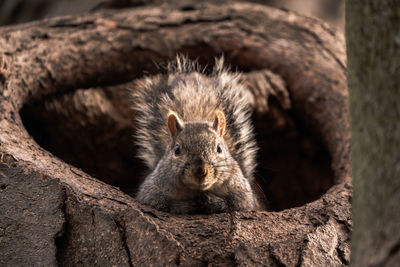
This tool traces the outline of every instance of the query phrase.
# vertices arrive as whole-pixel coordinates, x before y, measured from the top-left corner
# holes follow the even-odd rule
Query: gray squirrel
[[[257,147],[250,119],[249,101],[242,94],[243,86],[239,81],[239,74],[232,73],[223,66],[223,58],[216,59],[216,64],[211,74],[207,75],[202,72],[197,64],[182,56],[178,56],[175,63],[168,66],[168,73],[144,78],[137,81],[131,90],[133,105],[136,121],[136,137],[140,157],[144,160],[150,171],[139,189],[136,197],[139,202],[160,210],[178,214],[211,213],[257,210],[259,205],[251,186],[255,164],[255,158]]]

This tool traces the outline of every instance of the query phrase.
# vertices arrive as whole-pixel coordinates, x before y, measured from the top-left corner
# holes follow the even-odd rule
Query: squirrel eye
[[[174,153],[176,156],[180,154],[181,152],[181,150],[179,144],[176,144],[174,148]]]
[[[222,153],[222,148],[220,144],[218,142],[217,147],[217,153]]]

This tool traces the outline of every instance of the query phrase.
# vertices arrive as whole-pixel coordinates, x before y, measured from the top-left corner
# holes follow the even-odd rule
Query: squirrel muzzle
[[[206,182],[208,178],[209,174],[209,169],[208,165],[201,160],[197,160],[193,166],[192,169],[192,174],[197,181],[201,184]]]

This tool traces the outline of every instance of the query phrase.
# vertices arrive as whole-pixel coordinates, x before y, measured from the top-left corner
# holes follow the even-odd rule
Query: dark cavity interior
[[[134,115],[129,108],[125,84],[115,86],[73,90],[64,93],[46,97],[38,101],[25,105],[20,113],[23,122],[27,130],[38,144],[66,162],[80,168],[94,177],[116,187],[133,196],[148,171],[138,158],[133,136],[135,130]],[[274,97],[270,97],[268,103],[270,107],[267,112],[255,112],[253,118],[257,139],[260,149],[258,155],[258,164],[255,187],[260,194],[264,194],[271,210],[279,210],[299,206],[317,199],[329,189],[334,184],[330,155],[318,138],[308,131],[293,109],[285,110]]]

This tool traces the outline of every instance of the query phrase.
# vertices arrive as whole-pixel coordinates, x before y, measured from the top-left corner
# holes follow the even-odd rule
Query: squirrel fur
[[[175,63],[168,66],[168,73],[144,78],[137,81],[131,91],[136,120],[136,137],[140,157],[144,160],[150,171],[138,191],[137,200],[160,210],[176,213],[213,213],[234,211],[257,210],[258,202],[251,186],[255,164],[257,147],[250,118],[249,104],[243,93],[243,86],[239,81],[239,74],[235,74],[223,67],[223,58],[217,59],[216,64],[211,74],[207,75],[202,72],[197,64],[182,56],[178,56]]]

